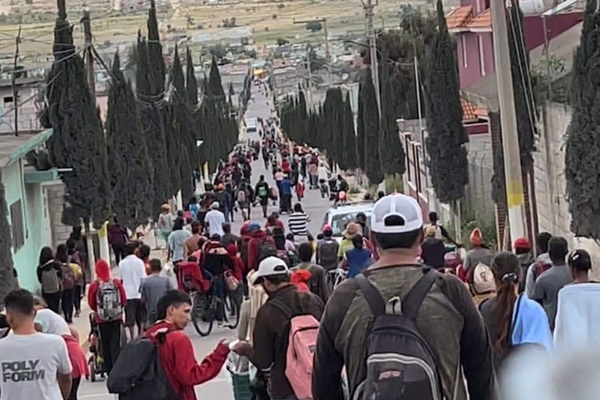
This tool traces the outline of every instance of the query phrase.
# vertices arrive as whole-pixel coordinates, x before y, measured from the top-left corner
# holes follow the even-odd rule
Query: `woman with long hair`
[[[496,255],[493,259],[490,266],[494,276],[497,289],[495,296],[488,299],[481,303],[479,307],[489,331],[495,355],[495,364],[497,368],[501,365],[503,360],[514,350],[518,348],[534,346],[552,350],[552,338],[546,314],[540,304],[519,293],[519,282],[522,278],[519,260],[515,254],[508,252],[503,252]]]
[[[40,250],[39,263],[37,269],[37,276],[40,283],[42,296],[50,309],[59,314],[61,295],[61,283],[62,273],[60,263],[55,260],[53,248],[45,247]]]

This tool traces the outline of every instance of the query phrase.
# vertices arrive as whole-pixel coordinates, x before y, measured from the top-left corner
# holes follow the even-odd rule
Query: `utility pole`
[[[377,103],[379,115],[381,116],[381,97],[379,81],[379,77],[377,53],[376,39],[373,20],[374,14],[374,6],[378,4],[378,0],[375,0],[375,4],[373,4],[373,0],[366,0],[366,3],[363,2],[363,6],[365,11],[366,26],[367,30],[366,35],[369,41],[369,45],[370,63],[373,82],[375,89]]]
[[[95,78],[94,65],[94,61],[92,43],[91,23],[89,11],[84,11],[83,16],[81,21],[83,25],[84,30],[85,50],[85,62],[87,74],[87,80],[93,104],[96,105]]]
[[[308,91],[308,105],[309,109],[312,109],[313,105],[313,93],[312,78],[311,63],[310,54],[311,50],[309,46],[307,49],[306,60],[307,58],[306,62],[308,77],[307,87]]]
[[[15,52],[13,64],[13,68],[11,80],[13,97],[14,119],[14,130],[15,136],[19,136],[19,130],[18,111],[19,107],[18,100],[17,76],[17,70],[20,46],[21,34],[21,26],[19,26],[18,33],[15,42]]]
[[[511,70],[507,64],[510,60],[508,40],[505,4],[511,5],[502,1],[490,1],[490,7],[492,23],[494,51],[501,122],[505,176],[509,223],[511,240],[526,236],[523,211],[524,199],[522,180],[516,113],[514,106],[514,91]]]

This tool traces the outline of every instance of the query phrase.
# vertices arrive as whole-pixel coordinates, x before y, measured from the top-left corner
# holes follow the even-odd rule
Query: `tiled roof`
[[[464,27],[469,23],[472,18],[472,6],[464,6],[455,9],[448,14],[446,18],[448,29],[455,29],[459,28]]]
[[[469,28],[491,28],[491,14],[489,9],[486,10],[474,18],[468,25]]]
[[[475,104],[461,98],[461,102],[463,111],[463,121],[469,121],[476,120],[479,118],[476,114],[477,107]]]

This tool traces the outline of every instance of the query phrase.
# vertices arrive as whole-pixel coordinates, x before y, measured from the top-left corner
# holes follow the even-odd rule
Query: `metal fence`
[[[484,222],[493,221],[495,217],[495,205],[492,199],[492,185],[493,167],[485,163],[486,159],[486,155],[469,155],[469,183],[466,188],[465,195],[464,209],[466,214],[478,221]]]

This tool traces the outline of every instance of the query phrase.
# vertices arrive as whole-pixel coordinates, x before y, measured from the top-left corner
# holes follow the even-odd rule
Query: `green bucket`
[[[232,382],[234,395],[234,400],[251,400],[252,396],[252,393],[250,389],[250,381],[248,373],[244,374],[239,374],[229,371],[231,375]]]

